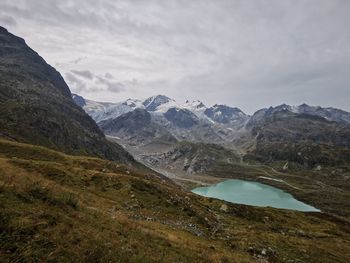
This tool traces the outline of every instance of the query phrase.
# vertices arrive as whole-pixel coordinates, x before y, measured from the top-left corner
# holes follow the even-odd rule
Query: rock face
[[[168,133],[167,138],[172,138],[171,142],[183,140],[194,142],[209,143],[214,143],[231,145],[234,138],[237,137],[237,130],[242,130],[248,116],[237,108],[233,108],[223,105],[218,105],[208,108],[200,101],[187,101],[183,104],[178,103],[174,100],[163,95],[153,96],[143,101],[133,99],[129,99],[123,102],[113,103],[97,102],[85,99],[75,94],[74,93],[73,98],[77,105],[81,106],[97,123],[106,135],[108,135],[120,137],[124,144],[135,144],[135,141],[145,143],[150,141],[149,130],[146,134],[144,129],[140,132],[136,132],[137,136],[131,133],[127,135],[127,131],[133,131],[125,127],[135,122],[133,121],[126,121],[127,117],[134,119],[135,115],[127,113],[140,109],[147,111],[151,117],[151,124],[147,123],[147,130],[152,126],[152,130],[151,134],[163,134]],[[110,125],[117,119],[124,122],[122,131],[118,125]],[[142,142],[141,134],[148,136]],[[219,117],[220,113],[223,116]]]
[[[73,94],[74,101],[83,108],[102,128],[107,135],[114,135],[119,134],[119,137],[127,143],[132,138],[132,134],[127,134],[127,131],[132,131],[132,129],[125,129],[127,125],[134,122],[126,122],[125,118],[135,117],[132,115],[127,115],[123,117],[124,132],[114,131],[111,127],[117,128],[116,124],[111,126],[107,129],[104,121],[110,121],[117,118],[122,115],[137,109],[142,109],[148,112],[151,116],[152,128],[152,134],[155,134],[157,129],[162,128],[160,133],[164,133],[165,130],[178,141],[186,141],[204,143],[215,143],[244,152],[252,145],[256,135],[256,130],[269,120],[276,114],[283,112],[289,116],[312,116],[320,118],[327,121],[332,121],[341,125],[350,124],[350,113],[338,109],[317,107],[311,106],[304,104],[297,106],[292,106],[284,104],[275,107],[265,108],[256,112],[251,116],[246,114],[238,108],[217,104],[211,107],[207,107],[200,101],[187,101],[183,104],[179,103],[172,99],[163,95],[153,96],[143,101],[131,99],[118,103],[106,103],[90,101]],[[139,132],[137,142],[141,139]],[[144,140],[149,142],[150,136]],[[325,137],[330,135],[324,132]],[[307,121],[304,125],[308,126]],[[322,127],[319,132],[322,133]],[[136,142],[132,139],[133,144]],[[150,133],[142,133],[147,135]],[[100,124],[103,120],[103,125]]]
[[[111,121],[105,121],[100,124],[103,129],[108,132],[108,131],[117,130],[123,129],[123,128],[130,132],[136,132],[138,128],[139,129],[150,124],[151,122],[151,115],[145,110],[141,109],[137,109],[133,111],[126,113]]]
[[[214,144],[197,143],[183,142],[179,142],[170,150],[164,153],[147,156],[144,159],[148,164],[163,167],[172,170],[181,170],[190,174],[218,174],[223,167],[229,167],[229,166],[239,162],[239,157],[231,151],[221,146]]]
[[[276,112],[276,113],[265,121],[261,126],[255,128],[255,132],[259,134],[258,139],[272,142],[275,141],[287,141],[291,142],[304,141],[310,141],[319,144],[348,147],[350,146],[350,126],[345,124],[327,121],[327,120],[321,117],[311,115],[290,113],[289,111]]]
[[[86,102],[84,98],[83,97],[76,94],[72,94],[72,97],[74,101],[78,106],[83,107],[86,105]]]
[[[246,121],[247,121],[249,117],[238,108],[234,108],[224,105],[217,105],[217,104],[212,107],[205,110],[204,114],[214,121],[219,123],[226,124],[230,123],[239,125],[243,126]]]
[[[342,110],[329,107],[328,108],[316,107],[310,106],[306,104],[301,104],[303,105],[298,106],[297,113],[311,115],[313,115],[321,117],[327,120],[342,123],[346,123],[350,124],[350,113]]]
[[[96,120],[105,134],[118,137],[121,144],[138,148],[136,152],[142,156],[150,153],[167,151],[178,142],[188,142],[208,145],[214,143],[232,150],[241,155],[247,154],[246,159],[253,159],[264,162],[276,161],[289,162],[292,168],[294,163],[309,167],[343,164],[350,160],[345,156],[349,156],[349,139],[350,113],[338,109],[317,107],[306,105],[292,106],[285,104],[260,110],[249,116],[237,108],[217,104],[208,108],[200,101],[187,101],[183,104],[179,104],[174,100],[162,95],[158,95],[149,98],[144,101],[130,99],[121,103],[101,103],[84,100],[78,97],[74,97],[77,104],[81,104],[85,101],[84,109]],[[194,162],[187,161],[190,165],[189,172],[200,170],[195,164],[201,163],[195,157]],[[140,145],[150,145],[155,144],[146,150],[136,147]]]
[[[18,141],[41,145],[68,153],[89,155],[126,162],[133,162],[133,158],[118,145],[108,142],[94,121],[81,108],[76,105],[72,99],[70,90],[60,74],[52,67],[45,62],[37,53],[27,46],[24,40],[12,34],[0,26],[0,135]],[[84,101],[81,96],[78,100],[82,106]]]
[[[329,121],[322,117],[313,115],[293,113],[287,110],[276,112],[269,117],[260,122],[260,124],[255,126],[252,131],[256,137],[256,147],[251,153],[254,157],[260,161],[266,162],[277,161],[287,161],[310,167],[316,167],[320,164],[330,166],[341,165],[345,165],[350,162],[350,125],[343,122],[338,123],[333,121]]]
[[[142,103],[147,111],[156,111],[159,106],[163,104],[165,104],[169,102],[173,101],[173,100],[163,95],[159,95],[151,97],[147,99]]]
[[[350,124],[350,113],[339,109],[332,108],[330,107],[326,108],[311,106],[304,104],[297,106],[292,106],[284,104],[274,107],[266,108],[259,110],[250,117],[248,122],[246,126],[250,128],[260,124],[266,120],[274,115],[275,113],[284,111],[285,112],[315,116],[317,116],[329,121],[332,121],[340,123],[345,123]]]
[[[149,112],[143,109],[136,109],[135,111],[129,112],[118,117],[114,119],[102,121],[99,124],[101,128],[106,134],[120,138],[122,138],[130,144],[135,145],[143,145],[151,142],[156,142],[173,143],[177,140],[164,128],[156,123],[152,122],[152,118]]]
[[[176,126],[182,128],[190,128],[199,123],[198,117],[191,112],[191,111],[184,109],[170,108],[164,115],[165,118]]]

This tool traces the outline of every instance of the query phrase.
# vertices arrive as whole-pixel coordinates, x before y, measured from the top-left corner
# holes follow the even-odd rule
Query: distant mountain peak
[[[193,100],[192,102],[188,100],[186,100],[185,104],[182,106],[185,108],[195,109],[206,108],[206,107],[202,101],[198,100]]]
[[[172,122],[175,126],[183,128],[189,128],[197,124],[198,124],[199,120],[197,116],[189,110],[187,109],[183,109],[177,108],[173,107],[175,108],[171,108],[164,114],[164,116],[168,121]]]
[[[174,100],[164,95],[157,95],[150,97],[146,99],[143,103],[143,104],[147,111],[156,111],[159,106],[170,102],[175,102]]]
[[[122,103],[123,105],[128,106],[134,108],[140,108],[142,104],[143,103],[139,100],[135,99],[128,98],[130,99],[128,99]]]
[[[0,33],[8,33],[8,30],[5,28],[1,26],[0,27]]]
[[[344,123],[350,123],[350,113],[342,110],[328,107],[329,108],[325,108],[318,106],[311,106],[305,103],[298,106],[293,106],[285,104],[282,104],[275,107],[271,107],[259,110],[253,114],[248,123],[247,122],[247,127],[251,127],[255,125],[259,124],[263,122],[267,119],[271,117],[275,114],[282,111],[288,112],[296,114],[300,114],[320,117],[326,120]]]
[[[216,122],[224,124],[231,123],[244,123],[248,118],[249,117],[238,108],[236,107],[230,107],[226,105],[220,104],[216,104],[213,106],[205,110],[204,114],[212,120]]]
[[[77,105],[81,107],[84,107],[86,105],[86,101],[85,100],[82,96],[72,93],[72,98]]]
[[[232,107],[225,104],[216,104],[211,107],[219,110],[225,110],[229,109],[229,110],[242,112],[239,108],[235,107]]]

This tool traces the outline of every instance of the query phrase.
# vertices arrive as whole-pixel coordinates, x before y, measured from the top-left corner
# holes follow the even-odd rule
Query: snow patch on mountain
[[[157,96],[153,96],[146,99],[143,103],[144,106],[147,111],[152,112],[158,111],[163,107],[160,107],[170,103],[171,104],[176,104],[176,102],[172,99],[164,95],[155,95]]]
[[[140,100],[129,99],[123,102],[116,103],[98,102],[90,100],[84,99],[84,104],[81,103],[81,97],[74,94],[72,97],[75,102],[85,110],[97,123],[105,120],[115,118],[121,115],[134,110],[137,108],[145,108]]]
[[[277,112],[284,111],[288,111],[297,114],[303,114],[321,117],[327,120],[342,123],[350,123],[350,113],[339,109],[329,107],[311,106],[304,103],[300,105],[296,106],[292,106],[284,104],[279,105],[275,107],[266,108],[259,110],[253,114],[250,118],[247,124],[248,128],[258,124],[270,117]]]
[[[350,123],[350,113],[334,108],[324,108],[317,106],[310,106],[306,104],[295,106],[284,104],[279,105],[275,107],[265,108],[258,111],[251,116],[247,115],[238,108],[232,107],[226,105],[218,104],[208,108],[200,100],[188,101],[184,103],[179,103],[172,99],[164,95],[158,95],[150,97],[144,100],[132,99],[117,103],[97,102],[85,99],[77,94],[72,94],[73,100],[87,112],[97,123],[104,120],[113,119],[136,109],[145,109],[155,118],[159,120],[164,120],[164,115],[171,109],[184,110],[193,113],[203,124],[214,125],[223,128],[228,131],[232,131],[229,129],[238,130],[244,128],[250,128],[279,111],[289,111],[296,114],[307,114],[322,117],[330,121]]]

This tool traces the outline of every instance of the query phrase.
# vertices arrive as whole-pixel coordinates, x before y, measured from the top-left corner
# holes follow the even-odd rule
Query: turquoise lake
[[[193,193],[207,197],[211,197],[227,201],[233,203],[265,207],[270,207],[302,211],[320,211],[320,210],[297,200],[290,194],[283,191],[277,188],[267,185],[261,183],[241,180],[231,179],[214,185],[203,187],[199,187],[192,190]]]

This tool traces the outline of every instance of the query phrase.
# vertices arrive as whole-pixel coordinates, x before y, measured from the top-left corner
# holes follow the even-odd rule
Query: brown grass
[[[304,213],[273,209],[257,208],[239,205],[228,204],[229,210],[225,212],[220,211],[222,201],[195,196],[156,174],[140,172],[116,163],[94,158],[70,156],[41,147],[0,140],[0,261],[7,262],[211,262],[292,262],[347,262],[349,257],[350,227],[346,222],[333,217],[317,213]]]

